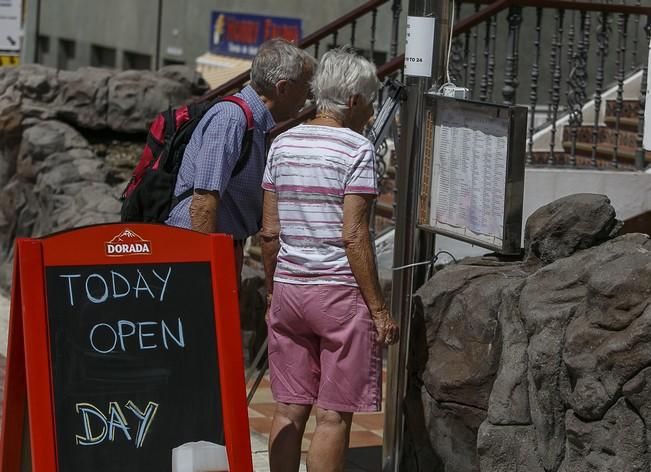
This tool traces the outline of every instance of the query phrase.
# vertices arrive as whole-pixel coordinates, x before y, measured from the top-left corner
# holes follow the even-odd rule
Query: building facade
[[[23,62],[34,62],[62,69],[75,69],[82,66],[93,66],[123,69],[152,69],[171,64],[194,64],[196,59],[209,49],[212,11],[294,18],[302,20],[303,38],[364,3],[357,0],[330,0],[326,2],[295,0],[279,0],[272,2],[256,0],[187,0],[112,0],[108,2],[100,0],[26,0],[26,14],[23,47]],[[378,9],[374,49],[381,55],[388,55],[392,45],[393,2],[389,1]],[[371,21],[369,14],[355,26],[355,46],[361,49],[369,49],[371,40]],[[338,44],[350,43],[350,39],[343,35],[337,39]],[[401,31],[398,38],[405,36]]]

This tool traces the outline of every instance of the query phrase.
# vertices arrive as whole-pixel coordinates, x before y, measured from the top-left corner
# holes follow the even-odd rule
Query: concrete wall
[[[75,56],[67,68],[73,69],[79,66],[93,64],[93,54],[98,46],[115,50],[115,66],[121,69],[124,53],[130,52],[155,57],[156,49],[157,11],[158,0],[112,0],[108,2],[81,0],[40,0],[40,20],[38,26],[38,35],[49,39],[49,50],[39,52],[38,62],[54,67],[63,66],[61,40],[75,42]],[[27,13],[28,17],[36,14],[36,2],[29,2]],[[30,42],[30,30],[31,22],[28,22],[28,31],[26,31],[26,42]],[[40,49],[38,40],[35,49]]]
[[[301,18],[303,22],[303,35],[306,36],[364,3],[359,0],[330,0],[326,2],[317,2],[298,0],[280,0],[272,2],[265,2],[258,0],[224,0],[217,2],[210,0],[112,0],[108,2],[101,0],[27,0],[24,51],[23,62],[39,62],[49,66],[72,69],[93,63],[93,45],[115,49],[117,69],[125,67],[124,54],[128,52],[151,56],[153,65],[156,52],[159,11],[160,7],[160,44],[159,65],[169,61],[193,64],[196,57],[206,52],[209,46],[211,10]],[[391,1],[378,9],[375,50],[388,52],[391,42],[392,16]],[[370,16],[357,24],[355,46],[368,50],[371,39],[371,20]],[[60,39],[75,41],[76,48],[74,60],[65,62]],[[346,44],[351,42],[351,32],[349,28],[339,33],[338,44]],[[42,45],[49,41],[49,48],[39,47],[39,38]],[[406,8],[401,15],[401,23],[405,22]],[[402,28],[399,38],[402,44],[404,35]],[[322,52],[331,39],[320,46]],[[36,16],[40,9],[39,20],[37,25]]]
[[[527,168],[525,174],[525,186],[523,212],[523,241],[524,239],[524,223],[534,211],[544,205],[564,196],[576,193],[595,193],[607,195],[616,211],[618,219],[625,220],[645,212],[651,210],[651,174],[636,172],[622,172],[606,171]],[[462,257],[486,254],[491,251],[438,235],[436,241],[436,250],[447,250],[458,258]]]

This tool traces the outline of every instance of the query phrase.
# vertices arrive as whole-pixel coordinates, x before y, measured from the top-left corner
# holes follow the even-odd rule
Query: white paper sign
[[[646,95],[645,118],[643,147],[647,150],[651,150],[651,80],[648,80],[647,85]],[[649,70],[651,70],[651,41],[649,44],[649,58],[648,56],[649,64]]]
[[[431,77],[432,59],[434,45],[435,25],[435,18],[431,17],[424,17],[408,16],[406,28],[406,40],[405,61],[404,74],[408,76]]]
[[[21,8],[22,0],[0,0],[0,51],[20,51],[21,20]]]

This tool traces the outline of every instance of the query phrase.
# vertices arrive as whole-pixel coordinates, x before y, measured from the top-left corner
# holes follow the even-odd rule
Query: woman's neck
[[[334,114],[326,112],[317,112],[315,118],[310,121],[310,125],[317,125],[335,127],[340,128],[345,126],[344,120]]]

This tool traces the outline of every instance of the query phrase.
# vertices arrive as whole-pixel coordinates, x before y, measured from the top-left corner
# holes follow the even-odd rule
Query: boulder
[[[536,448],[536,439],[534,427],[530,425],[523,426],[519,425],[494,425],[486,420],[479,428],[477,440],[477,452],[479,456],[479,469],[474,469],[489,472],[545,472],[539,453]]]
[[[52,104],[59,93],[60,87],[57,70],[36,64],[30,64],[18,68],[18,75],[15,86],[22,96],[21,109],[24,116],[40,119],[53,119],[56,115],[56,111]]]
[[[591,194],[574,194],[557,200],[538,209],[528,218],[525,229],[525,252],[528,257],[536,257],[545,263],[550,263],[559,258],[567,257],[577,251],[591,247],[612,238],[621,227],[622,223],[615,218],[615,211],[607,197],[603,195]]]
[[[7,293],[11,281],[12,250],[15,237],[34,237],[83,225],[118,221],[120,206],[119,197],[139,158],[144,144],[144,134],[155,115],[171,106],[177,106],[204,92],[205,84],[195,71],[179,66],[167,68],[160,72],[107,70],[89,67],[73,71],[60,71],[39,65],[27,65],[14,68],[0,68],[0,291]],[[123,133],[139,133],[133,137]]]
[[[423,373],[423,382],[435,400],[442,402],[450,401],[486,411],[493,382],[497,373],[501,351],[501,335],[498,318],[501,301],[501,292],[517,284],[526,274],[519,265],[483,263],[481,259],[471,259],[460,264],[451,266],[440,271],[418,290],[416,296],[417,310],[422,311],[427,335],[428,360]]]
[[[645,234],[628,234],[613,238],[618,224],[613,210],[604,196],[580,195],[559,200],[537,211],[528,224],[529,249],[526,260],[507,263],[488,257],[465,260],[438,272],[417,291],[409,365],[410,378],[405,408],[410,470],[442,472],[464,470],[488,472],[525,471],[541,472],[630,471],[649,470],[651,393],[651,239]],[[429,468],[423,458],[431,454],[441,463]],[[571,227],[568,215],[574,214],[577,227]]]
[[[60,71],[58,76],[61,86],[60,92],[54,104],[57,118],[80,127],[88,129],[101,129],[107,127],[108,101],[108,80],[115,73],[109,70],[91,67],[86,67],[73,71]]]
[[[643,369],[623,386],[622,391],[623,395],[630,404],[643,420],[645,426],[647,439],[647,445],[651,445],[651,366]]]
[[[25,179],[35,179],[41,168],[41,164],[50,154],[65,152],[74,149],[81,149],[88,148],[88,142],[75,128],[62,122],[54,120],[40,122],[26,129],[23,133],[17,161],[17,173]]]
[[[200,73],[195,70],[185,66],[175,65],[168,66],[164,66],[157,71],[158,75],[164,78],[170,79],[180,84],[188,90],[189,90],[191,94],[199,96],[204,94],[209,91],[210,87],[208,83],[203,78]]]
[[[592,422],[584,422],[570,409],[567,413],[566,419],[567,441],[565,459],[558,472],[645,472],[649,470],[649,464],[644,422],[627,404],[625,398],[620,398],[601,420]]]
[[[138,133],[145,133],[157,114],[171,107],[175,107],[189,100],[192,96],[191,91],[185,86],[180,83],[150,71],[124,71],[113,75],[108,82],[108,105],[107,124],[113,130],[121,132]]]

